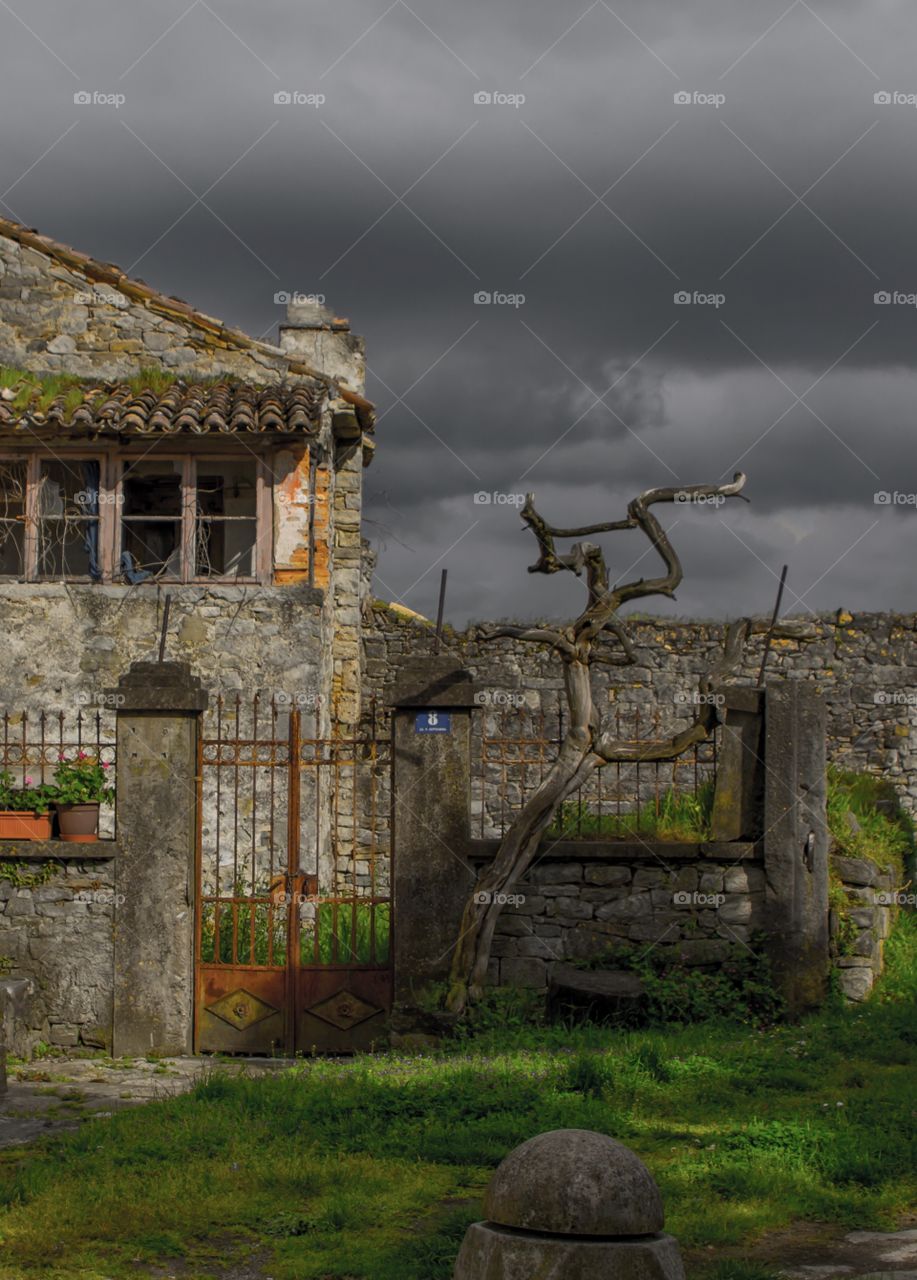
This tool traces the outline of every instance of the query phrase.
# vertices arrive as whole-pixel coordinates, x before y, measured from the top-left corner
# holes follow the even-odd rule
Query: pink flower
[[[102,762],[101,768],[108,770],[111,766],[110,763],[106,762]]]
[[[33,785],[33,780],[31,776],[26,776],[24,779],[24,786],[28,787]]]

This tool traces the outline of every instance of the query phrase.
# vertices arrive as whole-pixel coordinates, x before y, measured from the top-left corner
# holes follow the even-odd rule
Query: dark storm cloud
[[[906,0],[862,3],[599,3],[563,8],[545,2],[262,4],[205,0],[139,6],[14,1],[0,12],[3,204],[16,216],[259,335],[276,333],[278,289],[318,290],[368,338],[369,392],[380,406],[379,455],[367,477],[369,530],[382,544],[378,590],[431,612],[440,568],[448,564],[453,617],[575,608],[578,585],[527,577],[531,549],[509,504],[474,504],[474,494],[535,491],[554,519],[605,519],[648,485],[695,481],[746,468],[753,505],[671,515],[687,572],[676,610],[709,614],[763,607],[781,562],[790,558],[797,607],[910,605],[906,543],[914,507],[874,504],[875,491],[917,489],[913,445],[915,305],[874,303],[876,292],[917,293],[913,242],[917,108],[873,101],[877,92],[917,93],[909,61],[917,20]],[[75,91],[123,92],[122,107],[77,106]],[[326,95],[322,107],[274,105],[279,89]],[[475,92],[526,95],[524,105],[474,104]],[[480,291],[525,297],[523,304],[475,305]],[[694,92],[725,97],[719,105],[693,101]]]

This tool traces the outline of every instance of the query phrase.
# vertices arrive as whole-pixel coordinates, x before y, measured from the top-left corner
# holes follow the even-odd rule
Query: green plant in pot
[[[54,791],[61,840],[69,842],[90,842],[98,840],[99,812],[102,803],[111,803],[115,797],[109,776],[110,765],[85,752],[80,751],[69,761],[63,753],[59,757],[59,763],[54,775]]]
[[[51,819],[49,810],[54,798],[54,788],[42,784],[36,785],[30,775],[23,776],[22,785],[17,785],[11,771],[3,769],[0,773],[0,839],[27,840],[45,840],[51,837]]]

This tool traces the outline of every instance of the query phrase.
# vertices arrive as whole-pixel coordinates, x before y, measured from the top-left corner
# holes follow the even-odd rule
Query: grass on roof
[[[45,413],[57,397],[63,397],[67,417],[84,402],[86,391],[94,386],[109,385],[110,380],[67,373],[39,373],[12,366],[0,365],[0,394],[5,390],[16,391],[11,403],[16,412]],[[118,385],[126,384],[135,395],[147,389],[161,395],[179,379],[176,374],[156,366],[142,368],[129,378],[114,380]],[[232,381],[227,375],[213,375],[204,377],[181,377],[182,383],[209,386],[221,381]]]

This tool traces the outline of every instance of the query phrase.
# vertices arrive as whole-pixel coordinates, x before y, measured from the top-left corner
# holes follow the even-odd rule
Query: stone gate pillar
[[[449,657],[410,658],[398,674],[393,721],[393,867],[395,1005],[411,1005],[424,983],[447,979],[464,904],[476,878],[468,856],[470,828],[471,723],[473,692],[470,674]]]
[[[768,946],[777,983],[792,1016],[820,1005],[826,994],[829,964],[828,901],[828,835],[826,813],[826,714],[822,692],[805,681],[777,680],[767,682],[765,708],[764,795],[763,838]]]
[[[115,869],[113,1020],[113,1055],[141,1055],[152,1050],[170,1055],[192,1053],[193,1039],[195,846],[197,814],[197,748],[201,715],[207,704],[207,693],[185,662],[134,662],[115,690],[117,713],[117,835],[119,852]]]

